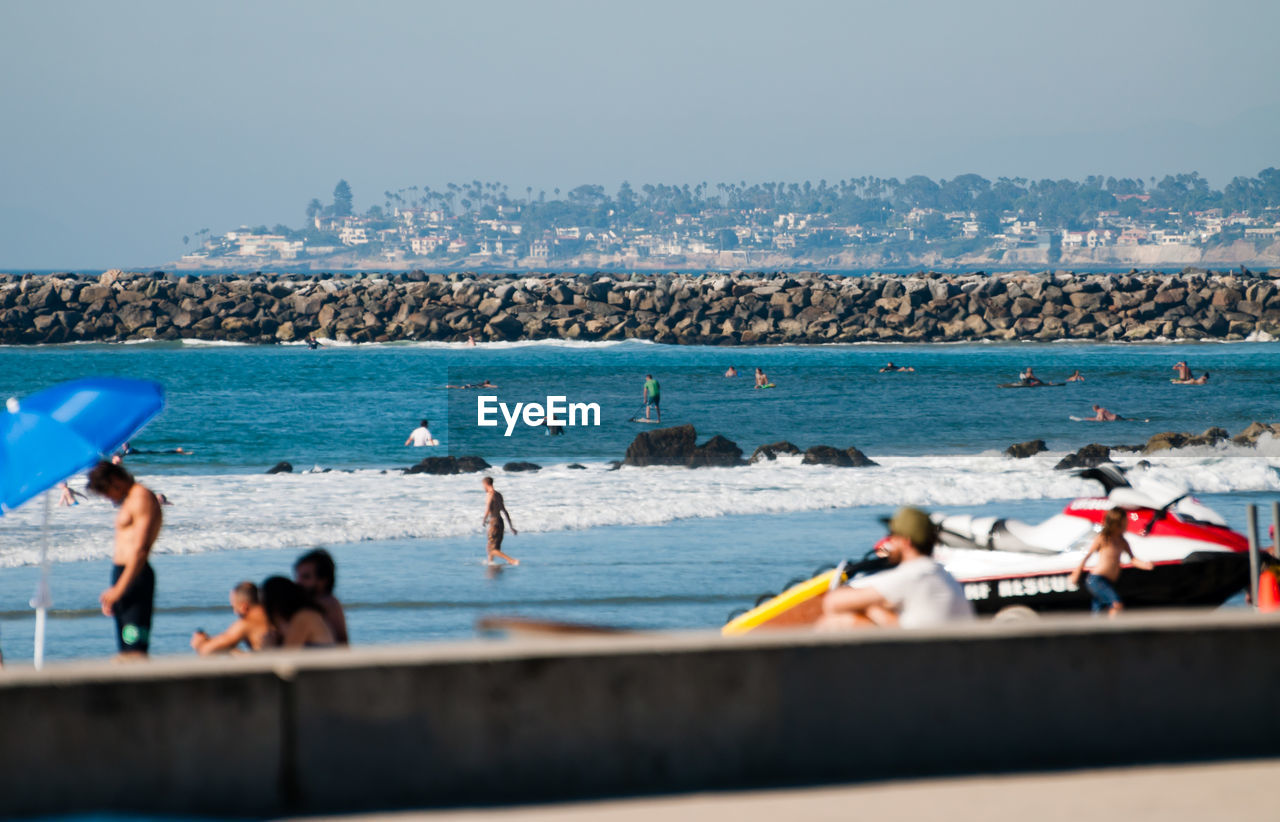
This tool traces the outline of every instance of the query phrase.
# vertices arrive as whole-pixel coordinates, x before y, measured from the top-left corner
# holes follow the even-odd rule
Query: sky
[[[1215,185],[1280,164],[1280,3],[1265,0],[1033,3],[998,0],[878,2],[601,0],[288,2],[14,2],[0,4],[0,271],[160,266],[189,250],[180,239],[205,227],[216,234],[245,225],[301,225],[308,200],[329,201],[337,179],[349,180],[358,210],[383,201],[383,190],[477,180],[506,182],[515,193],[590,184],[794,181],[880,176],[1084,177],[1089,174],[1148,177],[1197,170]]]

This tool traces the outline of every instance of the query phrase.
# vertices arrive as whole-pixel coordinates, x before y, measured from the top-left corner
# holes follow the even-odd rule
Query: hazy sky
[[[805,2],[798,0],[519,2],[74,2],[9,0],[0,10],[0,270],[161,265],[185,252],[180,237],[206,227],[217,233],[245,224],[300,224],[309,198],[329,200],[335,181],[347,178],[362,211],[391,188],[477,179],[506,182],[513,192],[622,182],[829,181],[863,175],[1082,177],[1090,173],[1146,177],[1196,169],[1216,184],[1280,164],[1280,4],[1270,0],[1152,0],[1148,2]]]

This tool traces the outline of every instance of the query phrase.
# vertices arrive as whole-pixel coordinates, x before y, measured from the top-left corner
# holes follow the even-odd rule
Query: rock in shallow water
[[[1007,456],[1017,459],[1023,459],[1048,450],[1045,441],[1041,439],[1034,440],[1010,445],[1004,452]]]

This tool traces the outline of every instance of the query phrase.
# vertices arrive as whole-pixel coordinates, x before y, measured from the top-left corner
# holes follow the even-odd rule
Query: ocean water
[[[1275,420],[1280,394],[1280,358],[1274,343],[1121,345],[1057,344],[868,345],[711,348],[625,343],[403,344],[308,348],[163,343],[0,348],[0,392],[15,397],[72,377],[106,373],[155,379],[166,385],[169,406],[133,442],[140,452],[126,461],[142,482],[172,499],[153,562],[159,575],[154,651],[183,654],[192,629],[220,629],[230,618],[225,594],[236,581],[287,572],[294,556],[311,547],[328,546],[339,560],[338,594],[348,603],[353,638],[362,643],[474,637],[481,615],[520,615],[646,628],[717,628],[729,613],[819,565],[863,553],[883,530],[876,519],[902,504],[1040,519],[1096,486],[1051,467],[1063,454],[1089,442],[1141,444],[1154,432],[1223,426],[1234,434],[1254,420]],[[113,652],[110,623],[94,608],[109,571],[112,507],[99,499],[49,512],[36,500],[0,519],[0,646],[9,662],[30,657],[32,596],[42,538],[54,562],[49,657],[104,657]],[[784,438],[799,445],[857,446],[881,465],[863,470],[802,466],[795,457],[736,469],[610,468],[643,425],[627,422],[640,408],[644,374],[661,380],[663,424],[695,424],[701,441],[720,433],[745,449]],[[1280,499],[1280,443],[1266,439],[1258,450],[1219,445],[1151,456],[1149,473],[1194,490],[1242,529],[1244,505]],[[509,571],[484,567],[479,475],[403,475],[400,470],[426,455],[477,454],[489,461],[519,531],[504,546],[523,563]],[[600,406],[600,423],[549,437],[544,427],[478,428],[476,400],[490,393],[499,403],[542,402],[551,395]],[[1029,364],[1042,379],[1059,381],[1078,367],[1087,382],[1039,389],[1000,389]],[[1213,375],[1207,386],[1171,386],[1172,364],[1180,358]],[[1045,438],[1051,452],[1017,462],[999,454],[1008,443]],[[417,450],[401,444],[423,415],[443,444]],[[1093,402],[1147,422],[1085,423]],[[545,466],[538,473],[504,473],[500,465],[522,459]],[[778,387],[754,391],[750,372],[759,365]],[[498,386],[491,392],[444,388],[485,379]],[[916,367],[915,373],[878,374],[888,360]],[[266,476],[265,469],[287,459],[299,473]],[[730,364],[743,374],[732,380],[721,376]],[[181,446],[192,456],[159,453]]]

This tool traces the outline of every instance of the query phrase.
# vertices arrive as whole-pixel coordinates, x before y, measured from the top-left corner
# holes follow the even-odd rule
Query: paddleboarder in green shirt
[[[656,414],[656,421],[661,422],[660,401],[660,386],[657,380],[651,374],[647,374],[643,388],[643,395],[645,406],[645,421],[650,419],[649,407],[651,403]]]

